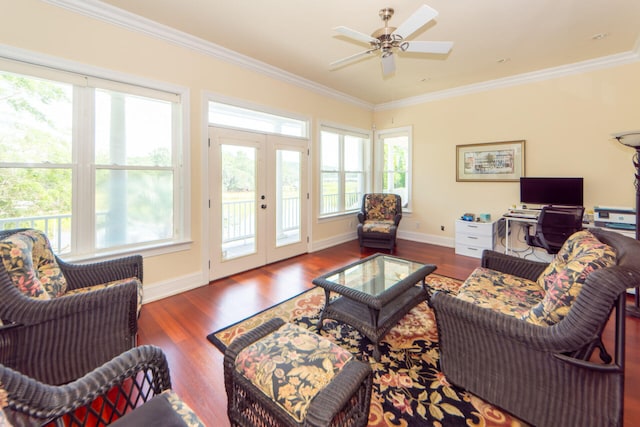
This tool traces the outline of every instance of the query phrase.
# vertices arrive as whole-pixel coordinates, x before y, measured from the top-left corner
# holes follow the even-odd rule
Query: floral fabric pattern
[[[7,271],[14,285],[24,294],[31,297],[45,300],[50,298],[39,278],[37,277],[32,256],[33,252],[33,241],[27,236],[16,234],[4,239],[0,243],[0,255]]]
[[[137,314],[139,315],[142,307],[143,293],[143,285],[141,281],[135,277],[130,278],[122,279],[102,284],[84,287],[71,290],[67,291],[63,296],[66,296],[84,293],[106,288],[133,281],[137,281]]]
[[[210,340],[223,351],[232,340],[270,319],[277,317],[319,334],[344,348],[359,359],[368,360],[373,371],[373,386],[368,427],[465,427],[474,426],[497,427],[522,427],[527,425],[513,416],[448,382],[440,370],[437,327],[434,313],[426,302],[419,303],[380,341],[381,357],[377,363],[373,357],[373,344],[359,332],[348,325],[332,320],[326,320],[324,328],[319,333],[316,328],[321,308],[324,304],[324,291],[319,288],[315,288],[227,328],[210,335]],[[427,285],[433,290],[456,293],[463,282],[435,274],[426,277]]]
[[[309,406],[314,397],[332,381],[346,363],[353,358],[350,353],[326,339],[303,328],[290,324],[285,325],[258,341],[248,346],[239,353],[235,362],[235,369],[288,413],[298,422],[302,422],[305,418]]]
[[[468,277],[458,293],[457,298],[512,316],[519,317],[526,313],[544,297],[545,291],[535,282],[486,268],[479,267]]]
[[[378,221],[389,221],[393,222],[397,212],[396,201],[396,196],[392,194],[378,194],[374,193],[365,195],[364,211],[367,212],[367,220]]]
[[[545,291],[545,297],[522,317],[523,319],[538,325],[552,325],[563,319],[568,313],[571,306],[578,296],[588,275],[598,269],[616,265],[616,254],[613,248],[601,242],[588,231],[581,231],[574,234],[567,240],[554,259],[545,270],[538,279],[538,283]]]
[[[550,326],[562,320],[568,313],[573,303],[577,298],[588,275],[598,269],[615,265],[616,255],[614,249],[600,241],[588,231],[580,231],[572,235],[565,243],[554,259],[535,282],[485,268],[478,268],[467,279],[459,291],[457,297],[493,310],[510,315],[540,326]]]
[[[385,220],[373,221],[365,220],[362,228],[364,232],[373,232],[386,233],[390,233],[392,228],[396,223],[393,221]]]
[[[166,390],[162,393],[170,403],[172,408],[176,413],[180,415],[186,426],[191,427],[205,427],[204,423],[200,420],[196,413],[183,401],[180,399],[174,391],[170,389],[171,390]]]
[[[56,261],[49,241],[45,234],[40,231],[30,229],[15,233],[0,242],[0,252],[5,266],[15,285],[26,295],[41,299],[55,298],[64,294],[67,288],[67,283]]]

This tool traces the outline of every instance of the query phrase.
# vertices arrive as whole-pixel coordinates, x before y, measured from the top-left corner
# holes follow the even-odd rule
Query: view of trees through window
[[[73,230],[94,228],[94,235],[78,244],[86,251],[171,239],[176,231],[174,222],[176,165],[174,150],[176,102],[113,90],[78,86],[69,83],[0,71],[0,208],[0,228],[32,227],[45,230],[58,254],[72,251],[71,243]]]
[[[0,72],[0,171],[0,218],[9,221],[4,228],[23,226],[45,227],[43,216],[60,216],[65,218],[63,225],[67,230],[70,226],[72,190],[72,85],[54,82],[4,72]],[[35,224],[18,222],[18,218],[39,218]]]
[[[357,210],[360,206],[363,195],[367,187],[366,164],[369,139],[364,135],[359,135],[352,132],[334,129],[324,128],[320,134],[320,215],[337,214]]]

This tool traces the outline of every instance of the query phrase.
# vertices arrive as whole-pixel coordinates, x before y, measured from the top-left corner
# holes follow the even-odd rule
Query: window
[[[360,208],[362,198],[367,189],[370,136],[365,133],[342,130],[321,125],[320,140],[320,216],[329,216],[354,211]]]
[[[5,60],[0,63],[0,175],[2,196],[0,202],[0,228],[36,227],[47,233],[56,252],[75,256],[119,251],[177,241],[184,238],[185,231],[182,222],[183,201],[177,189],[184,185],[179,159],[181,135],[181,96],[177,94]]]
[[[376,189],[381,192],[397,194],[401,196],[404,209],[410,206],[411,173],[411,135],[412,131],[411,127],[400,128],[380,131],[376,133],[377,150],[376,163]]]
[[[264,112],[253,109],[245,108],[218,102],[209,102],[209,123],[216,125],[266,133],[280,134],[280,135],[304,138],[308,138],[308,121],[303,119],[298,119],[281,115],[277,115]]]

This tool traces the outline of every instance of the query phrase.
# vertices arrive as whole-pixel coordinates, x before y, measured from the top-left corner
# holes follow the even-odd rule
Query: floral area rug
[[[523,422],[460,388],[450,384],[440,371],[437,328],[434,313],[424,301],[410,311],[380,342],[382,356],[378,363],[373,357],[373,345],[370,340],[348,325],[332,320],[325,320],[321,335],[347,349],[359,358],[369,362],[374,372],[374,380],[368,426],[381,427],[429,426],[434,427],[461,426],[468,427],[527,426]],[[233,339],[274,317],[278,317],[316,332],[320,312],[324,304],[324,291],[319,288],[314,288],[242,321],[211,334],[206,338],[223,352]],[[460,281],[431,273],[426,279],[429,286],[433,289],[456,293],[460,285]]]

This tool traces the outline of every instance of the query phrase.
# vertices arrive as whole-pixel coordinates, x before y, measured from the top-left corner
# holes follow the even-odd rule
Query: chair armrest
[[[44,421],[53,420],[66,415],[72,415],[77,409],[88,406],[97,399],[109,395],[109,401],[115,401],[114,394],[120,394],[118,401],[121,405],[114,407],[104,405],[103,423],[107,424],[112,420],[111,415],[112,411],[121,416],[132,409],[132,407],[148,400],[163,391],[171,388],[169,369],[165,355],[159,347],[148,345],[130,349],[80,378],[65,385],[55,386],[39,382],[7,367],[0,365],[0,381],[8,394],[8,405],[4,410],[14,425],[22,425],[28,419],[31,424],[44,424]],[[93,405],[94,411],[100,411],[101,405]],[[141,387],[144,391],[150,390],[154,393],[140,392]],[[139,387],[130,386],[135,382]],[[124,383],[126,387],[116,387]]]
[[[40,324],[50,321],[63,322],[74,315],[80,315],[85,312],[88,317],[99,317],[107,312],[111,312],[122,306],[128,307],[135,315],[137,306],[138,284],[135,278],[133,280],[112,286],[46,300],[39,300],[25,296],[9,282],[0,282],[0,293],[4,296],[0,302],[0,311],[3,319],[13,321],[26,326]],[[75,325],[79,328],[83,325]]]
[[[134,255],[126,257],[94,263],[83,264],[69,263],[57,257],[56,259],[66,280],[69,289],[77,289],[132,277],[137,277],[141,282],[143,279],[143,259],[141,255]]]
[[[397,227],[402,218],[402,214],[400,213],[401,214],[396,214],[394,218],[394,223]]]
[[[0,316],[3,320],[17,322],[19,326],[0,332],[1,353],[0,358],[1,363],[48,384],[63,384],[78,378],[134,346],[137,329],[137,303],[138,279],[132,281],[94,290],[47,300],[38,300],[23,295],[5,275],[6,280],[0,280]]]
[[[362,212],[359,212],[357,215],[357,216],[359,223],[364,224],[364,223],[366,219],[366,214]]]
[[[548,263],[533,261],[512,256],[490,250],[485,250],[482,255],[481,266],[487,268],[519,277],[534,281],[536,280],[548,265]]]

